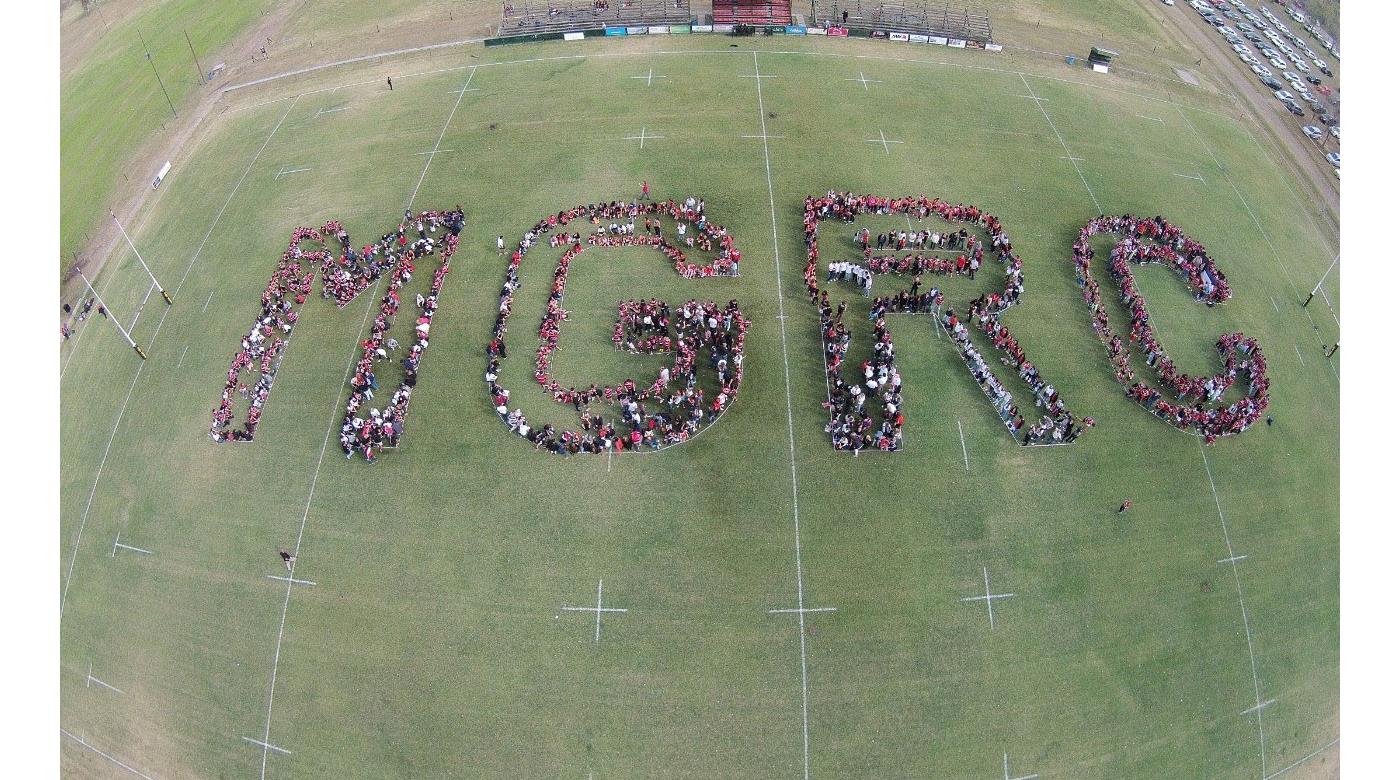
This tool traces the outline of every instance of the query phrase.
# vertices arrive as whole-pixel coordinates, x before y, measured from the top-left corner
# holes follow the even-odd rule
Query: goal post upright
[[[97,302],[99,307],[108,312],[108,318],[126,341],[143,360],[147,359],[147,355],[121,324],[116,316],[105,305],[99,294],[80,268],[76,268],[77,272]]]

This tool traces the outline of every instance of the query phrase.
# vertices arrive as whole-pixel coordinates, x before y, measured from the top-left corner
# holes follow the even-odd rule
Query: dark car
[[[1336,118],[1328,113],[1323,113],[1319,115],[1319,119],[1323,124],[1328,125],[1332,125],[1336,123]]]
[[[1290,102],[1285,104],[1289,111],[1296,116],[1303,116],[1305,112],[1296,103]]]
[[[1306,77],[1306,81],[1311,84],[1315,85],[1319,85],[1322,83],[1320,78],[1310,75]]]
[[[1278,79],[1271,77],[1260,77],[1261,82],[1273,90],[1277,90],[1282,89],[1283,85]]]

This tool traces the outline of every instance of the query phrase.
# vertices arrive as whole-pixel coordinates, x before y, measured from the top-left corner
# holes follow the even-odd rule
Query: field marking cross
[[[993,604],[994,600],[1013,597],[1015,593],[992,594],[990,588],[989,574],[987,568],[983,566],[985,594],[980,596],[971,596],[959,599],[961,602],[982,601],[986,601],[990,625],[993,630],[995,626]]]
[[[595,642],[600,641],[601,631],[601,617],[604,612],[617,613],[627,613],[627,608],[604,608],[603,603],[603,579],[598,582],[596,607],[584,607],[562,606],[560,611],[595,612]]]

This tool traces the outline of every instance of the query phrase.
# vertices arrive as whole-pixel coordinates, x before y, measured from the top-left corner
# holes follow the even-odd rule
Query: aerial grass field
[[[332,72],[233,99],[135,223],[134,241],[176,302],[166,308],[131,255],[114,256],[97,283],[150,358],[143,363],[107,323],[91,318],[63,349],[61,528],[62,771],[72,777],[527,777],[1269,778],[1338,738],[1339,427],[1337,325],[1325,308],[1299,306],[1337,251],[1263,147],[1216,101],[1049,65],[1017,69],[993,54],[867,42],[697,38],[464,49],[386,87],[374,74]],[[607,338],[623,297],[737,299],[752,320],[738,401],[703,437],[658,453],[563,458],[536,451],[497,419],[482,378],[505,265],[494,238],[513,243],[541,217],[578,204],[635,197],[645,179],[656,198],[699,196],[745,255],[740,279],[683,280],[654,252],[589,249],[572,268],[557,372],[566,385],[639,375],[658,361],[615,352]],[[803,284],[802,198],[835,189],[972,203],[1000,216],[1025,264],[1026,296],[1004,319],[1074,411],[1099,423],[1071,447],[1016,447],[948,341],[923,317],[892,320],[905,390],[905,449],[853,457],[830,449],[817,315]],[[404,211],[460,206],[467,212],[401,446],[372,465],[343,457],[334,439],[377,287],[339,311],[314,294],[304,309],[252,444],[214,444],[208,436],[210,410],[290,231],[338,218],[361,244],[394,228]],[[1075,285],[1070,244],[1099,212],[1165,216],[1205,244],[1235,291],[1227,306],[1205,308],[1163,267],[1136,271],[1160,338],[1184,371],[1214,372],[1216,337],[1239,329],[1258,339],[1270,365],[1272,422],[1206,446],[1124,399]],[[569,418],[532,385],[532,352],[557,254],[543,246],[525,257],[502,381],[532,418]],[[845,226],[823,229],[822,257],[854,256]],[[944,288],[959,310],[987,284],[952,280]],[[831,285],[863,323],[864,301],[854,289]],[[291,583],[277,549],[299,554]]]

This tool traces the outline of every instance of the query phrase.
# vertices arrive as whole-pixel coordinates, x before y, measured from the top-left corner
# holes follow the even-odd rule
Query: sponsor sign
[[[715,31],[715,25],[692,25],[691,28],[692,32],[699,33],[710,33]]]
[[[655,35],[662,34],[670,34],[670,26],[660,25],[658,26],[648,26],[646,29],[647,34]]]
[[[928,43],[930,39],[929,35],[919,34],[911,34],[909,37],[910,42],[921,43]]]
[[[846,28],[840,27],[831,27],[826,29],[825,34],[829,37],[848,37],[849,32]]]
[[[930,36],[929,43],[937,45],[947,45],[949,40],[945,37],[939,36]]]
[[[967,44],[966,40],[960,39],[949,39],[947,42],[947,46],[955,48],[965,48]]]
[[[633,27],[629,25],[626,29],[626,35],[644,35],[648,33],[648,28],[644,26]]]
[[[563,35],[563,39],[567,41],[583,40],[585,36],[583,32],[565,32]]]
[[[626,27],[605,27],[604,30],[605,36],[624,36],[628,34],[628,31]]]
[[[823,28],[810,27],[806,29],[806,35],[821,36],[827,35],[827,30]]]
[[[785,34],[790,35],[805,35],[807,27],[799,25],[787,25],[785,29]]]
[[[736,26],[732,24],[715,24],[713,27],[713,31],[717,33],[725,33],[732,32]]]
[[[984,46],[987,51],[991,51],[998,52],[1003,50],[1003,46],[999,44],[992,43],[988,43]]]

